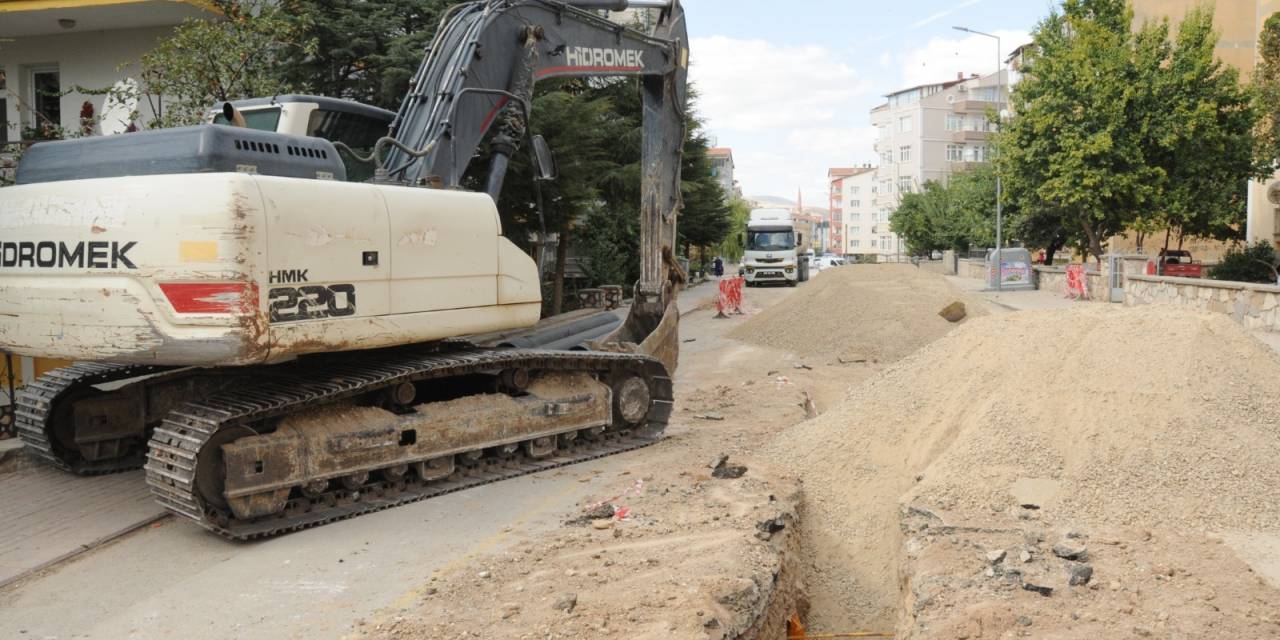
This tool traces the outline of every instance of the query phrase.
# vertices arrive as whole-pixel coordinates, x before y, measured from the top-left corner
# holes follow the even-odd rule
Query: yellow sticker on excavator
[[[217,241],[180,241],[179,248],[179,257],[181,262],[212,262],[217,260]]]

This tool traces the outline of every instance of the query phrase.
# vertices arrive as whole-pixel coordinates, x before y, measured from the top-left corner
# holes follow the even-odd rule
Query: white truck
[[[794,286],[802,279],[804,266],[796,249],[803,242],[802,235],[796,231],[792,214],[789,210],[777,208],[760,208],[752,210],[747,226],[742,270],[747,286],[756,286],[763,283],[776,283]]]

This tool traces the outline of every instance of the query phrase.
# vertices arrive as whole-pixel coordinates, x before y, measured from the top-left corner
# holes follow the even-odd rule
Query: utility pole
[[[997,167],[996,172],[996,242],[995,255],[996,277],[996,290],[998,294],[1002,289],[1002,185],[1000,173]],[[1002,44],[999,36],[960,26],[954,26],[953,29],[964,32],[987,37],[995,39],[997,44],[997,64],[996,71],[997,105],[1000,101],[1003,83],[1003,67]]]

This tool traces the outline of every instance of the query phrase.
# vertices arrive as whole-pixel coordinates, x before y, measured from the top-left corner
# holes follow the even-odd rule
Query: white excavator
[[[17,185],[0,191],[0,347],[12,353],[76,361],[34,380],[16,398],[16,427],[31,452],[48,463],[81,475],[144,467],[148,484],[162,506],[232,540],[257,538],[317,525],[475,485],[644,446],[660,438],[669,417],[678,345],[675,296],[684,276],[674,258],[688,58],[684,13],[677,0],[482,0],[449,9],[397,114],[326,97],[286,96],[225,105],[211,124],[31,146],[18,167]],[[537,328],[541,308],[540,274],[534,260],[503,236],[496,203],[510,159],[526,139],[534,83],[552,77],[638,76],[643,100],[641,271],[625,321],[586,350],[538,349],[537,335],[564,336],[564,332],[530,330],[519,348],[483,346],[477,335]],[[593,10],[654,9],[658,18],[648,34],[610,22]],[[483,141],[489,151],[486,193],[464,192],[459,184]],[[535,136],[531,143],[542,178],[555,173],[546,143]]]

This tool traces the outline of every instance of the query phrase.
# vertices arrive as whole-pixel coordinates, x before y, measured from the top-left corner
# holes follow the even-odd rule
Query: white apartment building
[[[989,136],[996,128],[996,114],[1007,108],[1006,72],[984,76],[959,77],[951,81],[908,88],[889,94],[886,103],[871,110],[871,124],[879,129],[875,147],[879,160],[874,179],[877,189],[874,200],[872,250],[880,256],[901,256],[906,246],[890,229],[890,216],[900,203],[902,194],[919,191],[928,180],[944,182],[953,174],[990,159]]]
[[[859,167],[829,170],[832,191],[830,224],[841,231],[837,234],[833,233],[833,240],[839,240],[830,247],[831,251],[843,256],[853,256],[872,255],[874,218],[876,209],[875,200],[876,188],[875,167],[869,164]]]
[[[101,116],[105,97],[99,93],[81,93],[75,89],[104,90],[138,72],[119,66],[136,61],[185,19],[217,17],[217,9],[201,0],[170,1],[162,0],[115,0],[106,3],[89,0],[26,0],[19,2],[0,1],[0,143],[15,142],[32,137],[33,131],[48,123],[72,130],[81,128],[81,111],[86,102],[92,105],[94,113]],[[146,101],[138,105],[144,123],[151,116]],[[127,123],[104,123],[100,125],[121,128]]]

